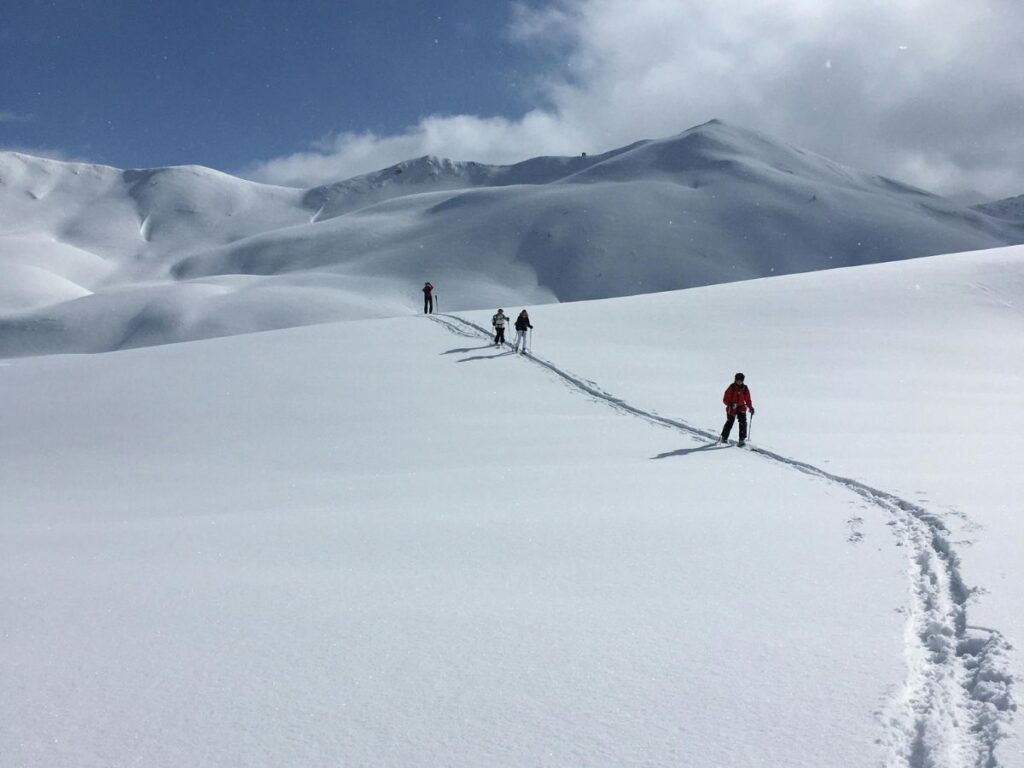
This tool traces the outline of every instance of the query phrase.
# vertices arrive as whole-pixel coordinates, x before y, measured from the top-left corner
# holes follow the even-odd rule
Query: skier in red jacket
[[[721,436],[721,442],[728,442],[728,438],[735,420],[739,419],[739,446],[745,445],[747,434],[747,409],[753,415],[754,409],[749,388],[744,383],[745,377],[743,373],[735,373],[734,382],[724,391],[723,402],[726,407],[727,419],[724,425]]]

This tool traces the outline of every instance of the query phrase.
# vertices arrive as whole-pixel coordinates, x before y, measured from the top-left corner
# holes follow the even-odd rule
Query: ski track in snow
[[[888,492],[759,447],[749,447],[752,454],[800,472],[842,486],[866,502],[888,513],[899,544],[907,550],[911,591],[904,636],[907,677],[897,697],[879,715],[885,733],[879,740],[887,755],[885,764],[894,768],[998,768],[997,744],[1008,734],[1007,725],[1016,709],[1009,663],[1010,645],[998,630],[968,625],[967,607],[973,592],[962,580],[959,558],[950,539],[950,531],[937,514]],[[702,442],[718,442],[719,433],[640,409],[529,351],[521,357],[544,368],[573,389],[619,411],[680,432]],[[485,328],[453,314],[427,316],[459,336],[493,338]]]

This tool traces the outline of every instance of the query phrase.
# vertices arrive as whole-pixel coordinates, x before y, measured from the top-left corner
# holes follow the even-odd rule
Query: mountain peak
[[[995,218],[1017,221],[1024,220],[1024,194],[1017,196],[972,206],[973,209]]]

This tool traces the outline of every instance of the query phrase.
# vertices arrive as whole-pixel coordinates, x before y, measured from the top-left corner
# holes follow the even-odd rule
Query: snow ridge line
[[[950,540],[950,531],[937,515],[918,505],[854,479],[827,472],[819,467],[761,448],[751,447],[750,452],[805,474],[843,486],[867,502],[889,513],[901,546],[907,547],[912,597],[905,632],[905,655],[908,671],[901,695],[879,716],[887,734],[878,741],[887,751],[886,765],[895,768],[999,768],[996,747],[1008,734],[1007,724],[1016,710],[1008,657],[1012,647],[999,631],[967,624],[967,606],[974,592],[962,579],[961,562]],[[530,352],[522,356],[547,369],[571,387],[615,409],[657,425],[683,432],[695,439],[718,441],[718,433],[640,409]],[[456,334],[491,336],[485,328],[455,315],[431,318]]]

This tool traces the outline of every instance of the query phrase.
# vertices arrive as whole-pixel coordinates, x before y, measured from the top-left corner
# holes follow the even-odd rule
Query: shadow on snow
[[[650,458],[653,460],[689,455],[694,453],[721,450],[732,447],[728,444],[716,442],[706,444],[695,448],[683,449],[659,454]]]

